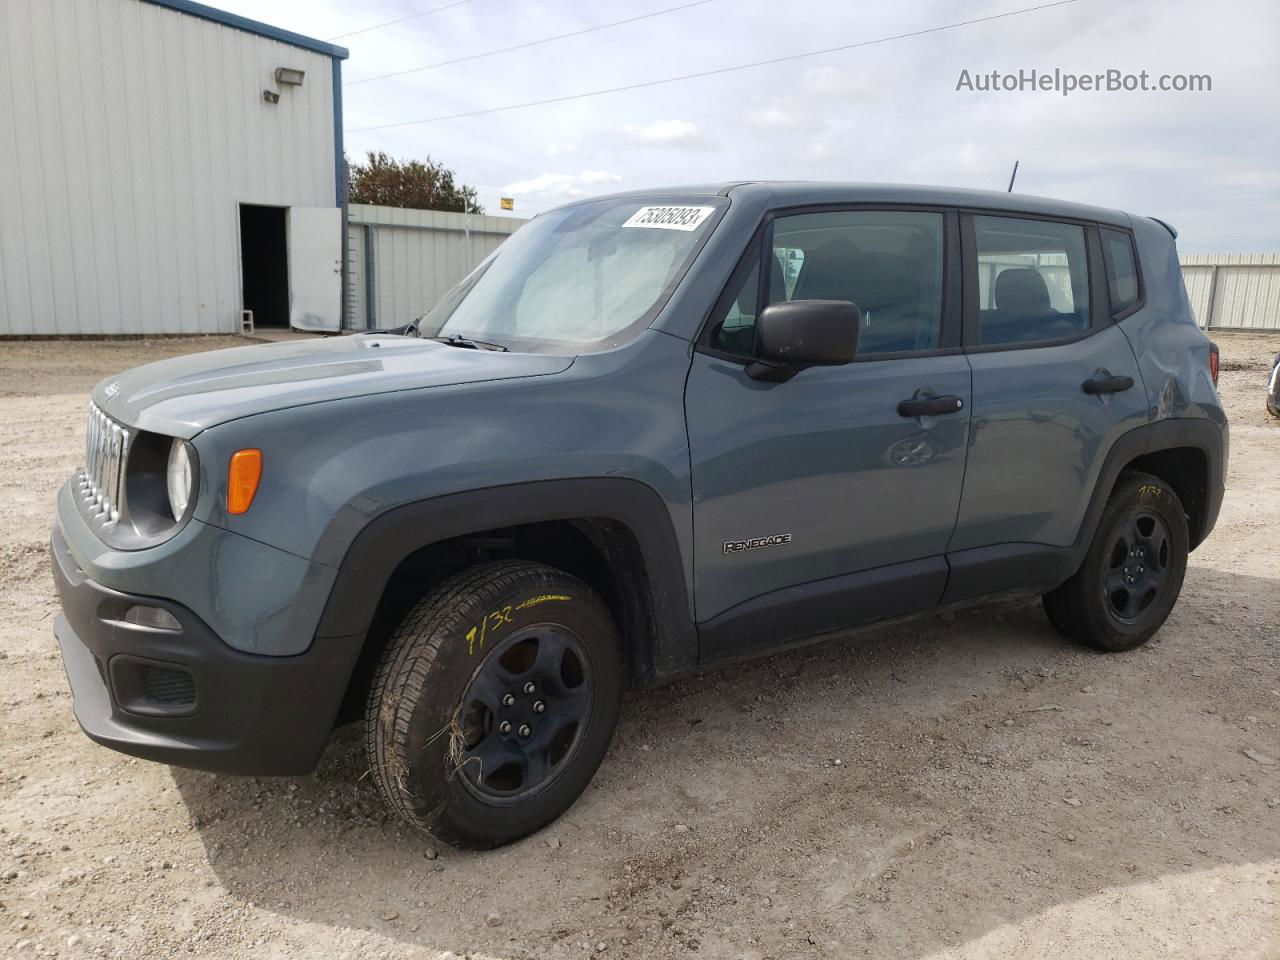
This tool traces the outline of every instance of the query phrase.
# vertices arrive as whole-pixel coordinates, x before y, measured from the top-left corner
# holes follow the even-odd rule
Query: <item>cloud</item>
[[[648,124],[627,124],[621,128],[622,135],[633,142],[650,145],[671,146],[692,146],[702,142],[702,137],[697,126],[691,121],[679,119],[658,120]]]
[[[789,130],[799,128],[802,124],[801,116],[793,109],[787,109],[776,107],[771,107],[766,109],[753,112],[748,118],[749,123],[758,128],[769,130]]]
[[[800,77],[800,86],[807,101],[825,98],[844,101],[870,99],[873,93],[873,88],[864,74],[855,76],[845,71],[829,66],[807,68]]]
[[[544,173],[536,177],[507,184],[501,190],[514,196],[523,193],[535,193],[556,194],[570,197],[585,196],[592,192],[584,188],[619,182],[623,179],[621,174],[608,171],[583,171],[576,174]]]
[[[1274,114],[1272,77],[1280,75],[1280,5],[1273,0],[1233,0],[1225,29],[1214,29],[1195,0],[1129,0],[1099,17],[1096,4],[1075,4],[831,54],[580,99],[574,95],[834,46],[896,36],[961,19],[945,1],[811,0],[801,16],[771,15],[759,4],[746,4],[740,18],[711,3],[604,32],[529,48],[462,68],[425,71],[344,89],[344,118],[352,129],[548,100],[539,106],[347,134],[346,149],[355,158],[368,149],[445,161],[463,182],[481,184],[481,202],[496,209],[502,183],[539,193],[520,193],[521,213],[628,186],[773,178],[899,181],[1004,190],[1014,161],[1021,160],[1016,190],[1155,215],[1179,225],[1181,250],[1280,249],[1280,125],[1259,120]],[[592,4],[474,4],[346,38],[352,57],[341,68],[348,78],[384,73],[593,26]],[[1213,75],[1213,91],[1203,94],[966,93],[954,90],[960,71],[1039,69],[1087,73],[1113,68]],[[359,29],[379,20],[348,0],[222,0],[216,5],[319,38]],[[995,13],[996,0],[984,0],[973,7]],[[637,49],[661,54],[635,59]]]

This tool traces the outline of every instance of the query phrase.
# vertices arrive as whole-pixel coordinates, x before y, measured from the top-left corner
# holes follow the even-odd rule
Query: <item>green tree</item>
[[[475,188],[457,183],[454,171],[428,157],[425,162],[416,160],[400,161],[382,153],[369,151],[365,163],[348,164],[348,202],[407,208],[479,213],[485,212],[478,202]]]

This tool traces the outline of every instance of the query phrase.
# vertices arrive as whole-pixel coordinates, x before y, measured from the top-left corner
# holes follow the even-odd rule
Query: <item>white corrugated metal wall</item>
[[[1257,253],[1253,254],[1182,254],[1180,258],[1184,279],[1196,318],[1200,326],[1212,329],[1230,329],[1280,331],[1280,254]]]
[[[0,5],[0,334],[228,333],[237,329],[241,297],[238,203],[334,208],[337,202],[332,57],[141,0],[1,0]],[[302,87],[281,87],[279,104],[264,102],[263,89],[275,89],[274,70],[282,65],[307,71]]]
[[[517,218],[351,204],[348,209],[346,327],[351,329],[388,328],[407,324],[429,310],[440,298],[525,221]]]

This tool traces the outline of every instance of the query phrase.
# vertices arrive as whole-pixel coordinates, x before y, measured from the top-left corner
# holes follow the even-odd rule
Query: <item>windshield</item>
[[[485,342],[527,352],[584,352],[616,346],[647,326],[677,284],[728,201],[719,197],[660,204],[647,199],[619,199],[588,202],[543,214],[518,230],[431,310],[418,326],[419,336],[456,338]]]

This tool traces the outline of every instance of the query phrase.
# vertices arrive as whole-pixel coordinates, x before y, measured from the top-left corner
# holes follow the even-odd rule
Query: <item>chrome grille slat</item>
[[[107,482],[107,498],[109,505],[118,504],[118,485],[119,457],[121,437],[121,430],[112,423],[109,434],[109,450]]]
[[[96,434],[97,424],[96,409],[91,403],[89,412],[86,441],[86,463],[85,470],[89,493],[94,493],[93,477],[96,471]]]
[[[118,522],[123,494],[123,484],[128,452],[132,435],[130,430],[108,417],[91,401],[86,429],[85,464],[81,487],[86,507],[97,517],[104,519],[108,525]]]

